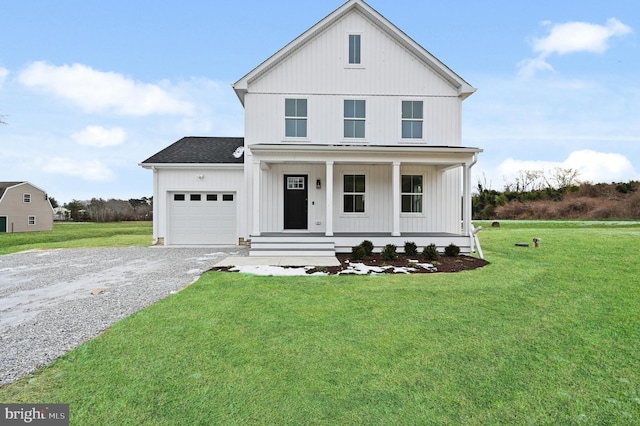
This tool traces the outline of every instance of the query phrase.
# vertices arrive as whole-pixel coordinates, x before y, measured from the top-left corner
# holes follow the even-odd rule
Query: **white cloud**
[[[77,105],[87,112],[111,112],[124,115],[141,116],[160,114],[186,115],[191,113],[194,107],[191,103],[183,101],[159,85],[137,82],[117,73],[99,71],[81,64],[57,66],[42,62],[35,62],[19,73],[19,81],[27,87],[44,91],[71,102]]]
[[[533,39],[533,51],[538,54],[537,58],[521,60],[517,65],[520,77],[527,78],[532,76],[538,71],[552,71],[553,67],[548,63],[547,58],[553,54],[562,55],[581,52],[598,53],[605,53],[609,48],[611,39],[615,37],[621,37],[633,32],[632,28],[614,18],[610,18],[605,25],[601,25],[584,22],[570,22],[555,24],[544,22],[544,26],[550,28],[546,37]]]
[[[614,37],[618,37],[626,35],[632,32],[632,29],[615,18],[610,18],[604,26],[600,25],[583,22],[570,22],[559,24],[544,23],[551,28],[548,36],[544,38],[534,40],[533,48],[534,52],[538,52],[545,57],[555,53],[560,55],[579,52],[604,53],[609,47],[609,40]]]
[[[92,181],[109,181],[114,180],[115,176],[113,172],[99,160],[91,160],[81,161],[65,158],[56,157],[45,161],[42,159],[42,170],[47,173],[60,174],[79,178],[83,180]]]
[[[0,67],[0,87],[1,89],[4,83],[4,82],[9,74],[9,71],[6,69],[2,67]]]
[[[88,126],[82,131],[72,134],[72,138],[78,143],[82,145],[100,147],[116,146],[122,144],[126,138],[126,132],[121,128],[115,127],[117,128],[108,129],[101,126]]]
[[[556,168],[566,169],[570,168],[579,171],[578,180],[597,183],[602,182],[626,181],[638,179],[639,174],[626,156],[616,153],[606,153],[589,150],[573,151],[563,162],[546,161],[506,159],[497,167],[496,171],[506,182],[513,182],[520,171],[533,170],[552,171]]]

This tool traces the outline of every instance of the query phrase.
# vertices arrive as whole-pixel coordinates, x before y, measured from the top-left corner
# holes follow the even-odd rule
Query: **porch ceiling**
[[[260,161],[268,163],[296,162],[321,163],[327,162],[342,163],[390,164],[395,162],[438,165],[443,167],[474,163],[477,155],[483,149],[468,147],[417,146],[348,145],[278,144],[254,144],[249,147],[255,161]]]

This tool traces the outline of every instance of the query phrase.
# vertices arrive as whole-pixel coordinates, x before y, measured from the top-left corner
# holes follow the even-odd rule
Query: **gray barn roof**
[[[192,137],[183,138],[145,160],[140,164],[159,164],[163,163],[192,164],[204,163],[209,164],[217,164],[231,163],[242,164],[244,160],[242,152],[236,150],[244,146],[244,137]]]

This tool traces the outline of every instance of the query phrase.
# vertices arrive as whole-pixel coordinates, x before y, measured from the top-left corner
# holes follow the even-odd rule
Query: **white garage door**
[[[205,193],[193,192],[177,192],[168,194],[169,212],[169,239],[168,244],[175,245],[188,245],[229,244],[234,245],[238,243],[236,232],[236,197],[235,193],[209,192]]]

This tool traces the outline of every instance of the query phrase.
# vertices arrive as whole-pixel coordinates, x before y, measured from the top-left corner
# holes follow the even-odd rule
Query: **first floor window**
[[[344,100],[344,138],[365,138],[366,100]]]
[[[423,101],[402,101],[402,139],[423,139]]]
[[[27,193],[24,193],[23,196],[23,202],[26,203],[30,203],[31,201],[31,194]]]
[[[36,216],[28,216],[28,225],[36,225]]]
[[[307,99],[285,99],[285,137],[307,137]]]
[[[344,175],[343,189],[344,197],[344,206],[343,211],[346,213],[365,213],[365,191],[366,187],[365,182],[365,175],[357,175]]]
[[[419,175],[402,175],[401,182],[402,186],[401,191],[401,204],[403,213],[421,213],[423,210],[423,176]]]

